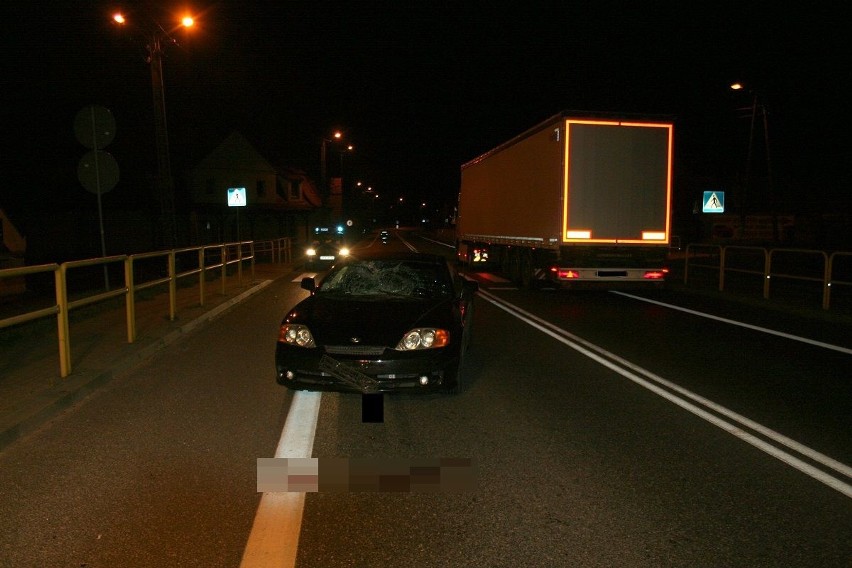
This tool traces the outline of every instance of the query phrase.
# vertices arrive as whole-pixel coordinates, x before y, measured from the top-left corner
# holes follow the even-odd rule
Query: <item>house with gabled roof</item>
[[[243,240],[261,240],[282,237],[292,237],[298,240],[307,240],[310,229],[323,216],[323,203],[316,186],[303,170],[293,167],[284,167],[271,163],[241,132],[233,131],[195,166],[186,173],[186,186],[189,192],[192,243],[199,244],[233,241],[238,237]],[[245,206],[233,207],[228,205],[228,189],[245,188]]]

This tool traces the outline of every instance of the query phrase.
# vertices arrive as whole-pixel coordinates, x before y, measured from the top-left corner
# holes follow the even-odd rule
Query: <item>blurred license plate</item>
[[[335,258],[334,256],[328,255],[322,255],[321,257],[320,255],[320,260],[334,260]]]

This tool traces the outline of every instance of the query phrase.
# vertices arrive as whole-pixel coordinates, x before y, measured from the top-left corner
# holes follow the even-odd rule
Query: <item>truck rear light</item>
[[[563,279],[575,279],[580,277],[579,272],[572,270],[558,269],[558,278]]]
[[[664,279],[668,271],[667,267],[659,270],[650,270],[645,272],[643,276],[644,279]]]

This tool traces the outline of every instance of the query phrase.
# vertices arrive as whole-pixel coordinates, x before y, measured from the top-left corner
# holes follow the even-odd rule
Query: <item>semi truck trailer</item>
[[[603,114],[561,112],[461,166],[461,180],[456,221],[456,249],[458,261],[473,268],[498,271],[525,288],[544,281],[560,287],[642,285],[661,285],[667,272],[666,259],[670,243],[673,142],[673,122],[661,119]]]

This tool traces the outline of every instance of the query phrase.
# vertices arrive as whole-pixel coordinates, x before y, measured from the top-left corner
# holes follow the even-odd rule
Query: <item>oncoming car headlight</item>
[[[349,255],[350,253],[349,249],[346,247],[344,247],[339,250],[339,256],[344,257]]]
[[[280,328],[278,341],[287,344],[301,347],[312,348],[316,346],[313,338],[307,326],[299,324],[283,324]]]
[[[316,250],[313,248],[308,248],[306,251],[306,255],[309,256],[316,256]]]
[[[406,333],[396,347],[397,350],[404,351],[445,347],[449,343],[450,335],[447,330],[432,328],[415,328]]]

